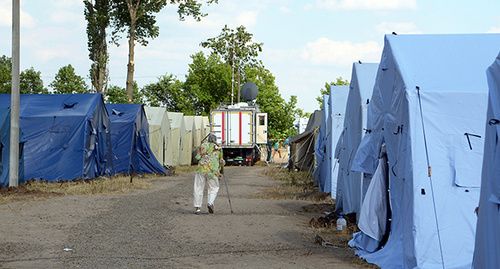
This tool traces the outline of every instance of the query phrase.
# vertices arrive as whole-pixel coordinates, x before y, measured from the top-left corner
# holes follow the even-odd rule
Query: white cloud
[[[395,32],[399,34],[420,34],[422,33],[417,27],[414,23],[410,22],[395,23],[393,22],[385,22],[381,23],[376,26],[376,31],[382,34],[389,34],[393,32]]]
[[[279,7],[279,12],[281,13],[288,14],[292,12],[290,8],[284,6],[280,6],[282,7]]]
[[[417,9],[417,4],[416,0],[318,0],[315,5],[318,8],[322,8],[327,9],[332,11],[353,10],[389,10],[412,9]]]
[[[374,41],[368,41],[364,43],[358,43],[354,44],[349,41],[334,41],[324,37],[309,43],[302,49],[302,58],[307,61],[315,65],[345,65],[349,66],[353,62],[358,60],[369,61],[378,60],[382,50],[378,44]]]
[[[239,14],[238,15],[237,20],[239,24],[239,25],[243,25],[247,28],[255,25],[257,21],[258,12],[250,11],[246,11]]]
[[[490,30],[486,33],[500,33],[500,26],[496,26],[498,27],[491,27]]]
[[[0,1],[0,26],[12,26],[12,1],[10,0],[2,0],[4,1]],[[20,16],[20,22],[22,27],[32,27],[34,24],[34,20],[29,14],[22,10],[22,8],[21,7]]]

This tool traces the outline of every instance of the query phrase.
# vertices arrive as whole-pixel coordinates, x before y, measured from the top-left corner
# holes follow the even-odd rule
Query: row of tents
[[[201,126],[207,126],[208,118],[185,116],[181,113],[167,112],[165,108],[144,107],[140,104],[105,104],[102,94],[61,94],[59,95],[21,95],[20,100],[19,181],[19,184],[31,179],[44,180],[51,182],[62,180],[87,179],[118,174],[142,174],[146,173],[169,174],[165,166],[190,165],[194,162],[193,154],[208,130]],[[11,101],[10,95],[4,94],[0,96],[0,187],[9,186],[10,110]]]
[[[359,231],[348,244],[358,249],[355,254],[383,268],[500,268],[500,186],[498,134],[500,123],[500,34],[410,35],[386,35],[380,63],[353,63],[350,86],[332,86],[328,95],[324,99],[320,126],[311,127],[316,134],[313,165],[305,168],[311,171],[320,191],[329,192],[335,200],[337,214],[356,213]]]

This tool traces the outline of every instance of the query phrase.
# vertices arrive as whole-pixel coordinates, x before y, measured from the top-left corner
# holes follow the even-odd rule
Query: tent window
[[[455,150],[454,158],[455,182],[456,186],[461,187],[480,187],[483,155],[482,152],[484,145],[484,140],[481,136],[469,133],[465,133],[456,137],[454,146]]]

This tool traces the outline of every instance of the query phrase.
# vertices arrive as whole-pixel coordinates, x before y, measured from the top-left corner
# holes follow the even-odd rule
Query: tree
[[[43,85],[43,81],[41,78],[41,72],[39,71],[35,71],[33,67],[29,68],[31,69],[27,69],[21,72],[20,77],[20,93],[23,94],[48,94],[49,92]]]
[[[188,104],[187,98],[182,89],[184,84],[171,74],[166,74],[158,78],[158,82],[149,84],[143,87],[144,96],[151,106],[167,107],[169,111],[182,111],[186,109],[186,104]]]
[[[247,65],[250,67],[254,67],[263,66],[261,61],[257,60],[257,56],[262,50],[263,43],[256,43],[252,41],[253,34],[246,32],[246,28],[242,25],[236,28],[236,31],[225,26],[220,35],[214,38],[210,38],[205,42],[200,43],[202,47],[212,49],[212,52],[221,56],[233,69],[233,73],[236,68],[238,77],[238,103],[240,100],[240,91],[241,69]],[[232,97],[230,101],[233,101]]]
[[[12,71],[12,67],[11,58],[4,55],[0,58],[0,93],[6,94],[10,94],[11,92],[11,85]]]
[[[65,94],[84,93],[88,93],[87,85],[82,77],[75,74],[75,71],[71,64],[69,64],[59,69],[59,70],[55,77],[54,81],[49,84],[49,87],[53,88],[55,94]]]
[[[231,67],[222,61],[218,55],[212,54],[207,58],[202,51],[190,57],[193,59],[193,63],[189,64],[189,68],[184,85],[185,92],[190,96],[194,97],[189,100],[193,107],[196,115],[209,115],[211,109],[215,109],[222,102],[229,102],[230,100],[229,90],[231,86]]]
[[[316,98],[320,106],[320,109],[322,109],[323,105],[323,95],[329,95],[330,93],[330,87],[332,86],[349,85],[349,81],[347,80],[343,80],[342,77],[338,77],[336,80],[336,82],[332,82],[328,83],[329,82],[325,82],[325,87],[322,89],[320,89],[320,93],[321,95]]]
[[[111,7],[110,0],[84,0],[85,9],[84,14],[87,21],[87,34],[88,42],[89,58],[92,62],[90,72],[91,83],[96,92],[101,93],[105,93],[107,88],[108,72],[107,66],[109,55],[107,50],[106,29],[110,24],[110,19]]]
[[[112,40],[117,46],[121,33],[127,33],[129,49],[127,71],[126,92],[130,103],[133,97],[134,55],[135,42],[147,47],[148,39],[155,39],[159,34],[159,27],[155,25],[156,21],[155,14],[159,12],[168,4],[178,4],[178,14],[180,20],[184,20],[186,16],[192,16],[195,20],[200,21],[206,14],[201,13],[201,3],[197,0],[112,0]],[[218,2],[218,0],[205,0],[209,4]]]
[[[297,96],[291,96],[289,102],[287,102],[282,98],[278,88],[275,84],[275,78],[270,71],[261,66],[252,68],[246,67],[244,71],[247,79],[255,83],[258,88],[258,94],[256,103],[260,106],[261,111],[268,113],[268,136],[277,139],[283,139],[296,133],[296,131],[293,126],[293,123],[297,114],[296,106],[297,100]]]
[[[108,90],[105,99],[106,103],[130,103],[127,95],[125,89],[115,85],[112,85]],[[143,97],[138,87],[136,82],[134,82],[133,92],[134,92],[132,103],[138,104],[142,104],[143,102]]]

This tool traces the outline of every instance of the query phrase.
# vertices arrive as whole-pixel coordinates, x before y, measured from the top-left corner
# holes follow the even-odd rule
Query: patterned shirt
[[[200,147],[199,151],[195,158],[199,161],[196,171],[207,176],[209,178],[220,178],[220,169],[224,166],[225,162],[223,158],[222,150],[220,146],[214,143],[204,142]]]

